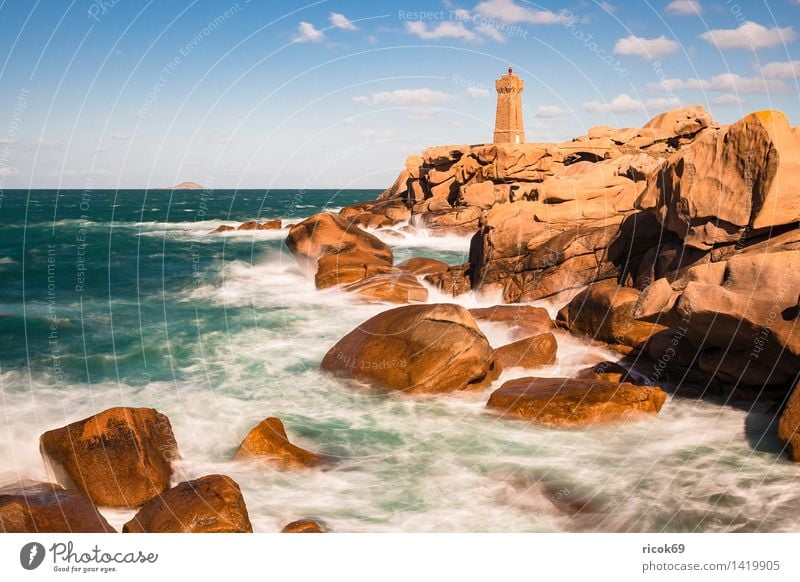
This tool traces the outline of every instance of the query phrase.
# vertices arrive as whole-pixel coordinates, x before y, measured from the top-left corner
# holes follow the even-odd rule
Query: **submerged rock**
[[[318,522],[310,519],[299,519],[301,520],[294,521],[286,525],[281,531],[281,533],[325,533],[326,529]]]
[[[222,475],[209,475],[197,479],[181,483],[145,504],[133,518],[123,526],[123,532],[128,533],[251,533],[252,529],[245,503],[238,484],[229,477]]]
[[[416,276],[421,276],[438,273],[442,273],[448,270],[450,266],[445,262],[434,259],[423,257],[414,257],[396,265],[396,268],[407,272]]]
[[[480,389],[499,376],[499,368],[495,363],[493,350],[467,310],[457,305],[447,304],[431,304],[400,307],[383,312],[366,321],[343,338],[325,355],[320,367],[339,376],[369,383],[381,388],[412,393],[439,393],[470,389]]]
[[[470,314],[477,320],[482,320],[497,323],[502,323],[510,327],[512,331],[512,336],[522,339],[547,332],[554,328],[554,323],[551,319],[546,309],[524,304],[519,305],[499,305],[491,307],[469,309]]]
[[[251,430],[242,442],[235,455],[237,460],[254,460],[263,461],[281,469],[299,469],[319,466],[324,463],[324,459],[319,455],[290,443],[282,421],[274,417],[270,417],[264,420]]]
[[[365,301],[374,302],[383,302],[404,304],[409,303],[424,303],[428,297],[428,290],[421,284],[415,276],[408,274],[399,274],[391,273],[371,276],[348,285],[343,288],[347,292],[356,294]]]
[[[112,507],[137,507],[168,488],[172,471],[171,462],[179,455],[169,418],[153,409],[116,407],[60,428],[45,432],[40,439],[40,447],[43,454],[51,464],[61,484],[69,488],[76,487],[87,495],[96,505]]]
[[[503,416],[516,417],[547,426],[560,427],[576,427],[631,420],[658,413],[666,400],[666,395],[660,388],[596,380],[561,378],[520,378],[505,383],[491,395],[487,407],[498,412]]]
[[[11,533],[106,533],[115,531],[88,498],[81,493],[67,490],[56,484],[24,481],[0,488],[0,532]]]

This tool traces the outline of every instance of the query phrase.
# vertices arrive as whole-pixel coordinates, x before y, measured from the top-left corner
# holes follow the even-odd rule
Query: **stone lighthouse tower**
[[[514,74],[510,66],[508,72],[495,82],[496,90],[498,94],[494,135],[494,143],[516,143],[520,144],[525,142],[522,112],[521,94],[524,88],[524,81]]]

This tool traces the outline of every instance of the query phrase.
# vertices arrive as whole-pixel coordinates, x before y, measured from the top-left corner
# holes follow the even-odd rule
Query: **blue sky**
[[[785,111],[794,125],[800,123],[800,0],[703,0],[526,2],[519,0],[350,1],[285,2],[269,1],[0,0],[0,188],[134,188],[162,186],[188,180],[220,188],[382,188],[391,183],[408,155],[433,144],[482,143],[491,140],[495,101],[493,82],[510,64],[525,81],[524,112],[527,141],[557,141],[583,134],[593,125],[639,126],[658,112],[683,104],[704,104],[719,122],[731,122],[754,110],[773,108]]]

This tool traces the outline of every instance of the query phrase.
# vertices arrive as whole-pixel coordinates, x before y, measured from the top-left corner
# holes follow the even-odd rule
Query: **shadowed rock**
[[[222,475],[209,475],[197,479],[181,483],[145,504],[133,518],[123,526],[123,533],[252,533],[252,528],[245,503],[238,484],[229,477]]]
[[[57,484],[24,481],[0,488],[0,532],[11,533],[102,533],[115,531],[86,496],[81,493],[65,490]]]

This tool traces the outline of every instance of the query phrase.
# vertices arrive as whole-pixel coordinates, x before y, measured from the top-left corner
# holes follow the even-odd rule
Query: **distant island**
[[[176,185],[171,187],[160,188],[158,189],[171,190],[203,190],[204,186],[194,182],[182,182]]]

